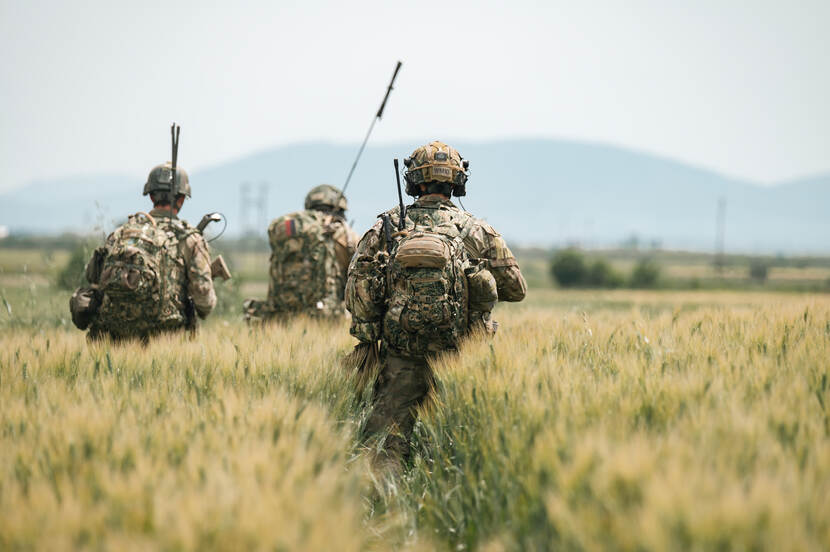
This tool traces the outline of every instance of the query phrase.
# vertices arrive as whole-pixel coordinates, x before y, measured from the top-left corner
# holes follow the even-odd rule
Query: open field
[[[136,345],[90,347],[68,321],[67,293],[54,290],[48,262],[39,274],[5,272],[0,309],[0,549],[210,549],[349,550],[413,548],[512,550],[561,548],[571,550],[827,550],[830,540],[830,295],[753,291],[565,291],[535,288],[524,303],[497,307],[501,330],[494,340],[471,339],[460,353],[436,359],[437,390],[416,429],[412,462],[400,479],[387,479],[369,470],[367,455],[355,438],[366,415],[365,388],[338,363],[353,345],[345,325],[308,321],[251,331],[238,322],[235,303],[204,325],[196,342],[170,336],[143,348]],[[235,302],[240,294],[225,292],[224,301]]]
[[[716,257],[711,254],[676,251],[648,250],[586,250],[582,252],[589,261],[602,259],[622,275],[630,274],[638,262],[645,259],[653,261],[659,268],[661,275],[658,287],[674,289],[747,289],[787,291],[830,291],[830,259],[823,257],[793,257],[726,255],[723,259],[723,266],[719,269],[716,265]],[[522,260],[523,272],[528,272],[528,280],[538,287],[552,286],[550,275],[550,261],[552,254],[546,250],[529,249],[517,251],[517,256]],[[750,268],[754,263],[767,267],[767,277],[763,282],[751,279]]]

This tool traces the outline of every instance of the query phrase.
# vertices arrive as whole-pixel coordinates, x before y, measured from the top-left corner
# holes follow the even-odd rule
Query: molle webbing
[[[492,268],[511,267],[518,266],[517,261],[513,258],[506,258],[504,259],[500,259],[490,260],[489,263]]]

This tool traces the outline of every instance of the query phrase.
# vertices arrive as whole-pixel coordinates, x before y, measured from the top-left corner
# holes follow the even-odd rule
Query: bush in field
[[[761,283],[765,282],[767,279],[769,266],[767,262],[761,259],[755,259],[750,262],[749,270],[749,274],[751,279]]]
[[[624,283],[624,279],[605,259],[598,259],[589,264],[582,253],[574,249],[567,249],[557,253],[551,264],[551,271],[552,275],[560,287],[578,287],[611,288],[621,287]]]
[[[57,284],[59,288],[66,290],[73,290],[78,287],[87,284],[85,276],[85,270],[86,264],[91,254],[91,247],[85,243],[75,247],[67,263],[57,276]]]
[[[657,263],[650,259],[644,258],[637,263],[632,272],[629,283],[632,288],[653,288],[657,285],[660,275],[660,268]]]
[[[587,285],[591,287],[604,288],[616,288],[621,287],[624,283],[624,277],[612,267],[608,262],[603,259],[598,259],[593,262],[588,270],[587,277]]]
[[[588,268],[582,253],[575,249],[571,248],[556,252],[551,265],[551,274],[560,287],[577,287],[585,285],[588,275]]]

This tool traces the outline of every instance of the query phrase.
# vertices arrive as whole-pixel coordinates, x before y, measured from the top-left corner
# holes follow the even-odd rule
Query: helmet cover
[[[417,196],[421,194],[420,184],[438,183],[443,182],[451,185],[453,196],[463,196],[466,192],[465,186],[468,176],[467,169],[469,165],[468,161],[464,160],[455,149],[440,141],[434,141],[418,148],[403,162],[407,168],[404,176],[407,183],[406,193],[412,196]]]
[[[341,190],[333,186],[326,184],[322,184],[311,189],[306,196],[304,209],[318,209],[347,211],[348,205],[346,198],[342,195]]]
[[[167,162],[153,168],[149,174],[143,190],[143,195],[158,193],[170,194],[173,198],[178,195],[183,195],[187,197],[191,197],[191,190],[187,173],[182,167],[176,167],[176,186],[174,191],[172,185],[172,162]]]

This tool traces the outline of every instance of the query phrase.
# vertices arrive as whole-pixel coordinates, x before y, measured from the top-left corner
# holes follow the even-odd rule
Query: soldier
[[[400,207],[391,209],[362,237],[350,264],[346,290],[346,304],[352,315],[351,333],[360,341],[349,361],[355,366],[379,356],[380,370],[373,393],[373,409],[364,429],[365,437],[389,431],[383,446],[386,456],[376,459],[397,471],[409,450],[408,441],[415,423],[415,409],[425,400],[432,386],[433,377],[428,360],[437,352],[456,349],[459,339],[475,330],[493,334],[498,326],[490,316],[496,301],[521,301],[526,295],[526,284],[515,259],[502,237],[487,223],[456,207],[450,200],[450,195],[463,196],[466,192],[468,162],[463,160],[456,150],[441,142],[436,141],[417,149],[406,161],[406,193],[418,199],[405,210],[404,224],[399,226]]]
[[[311,189],[305,199],[305,210],[284,215],[273,220],[269,226],[268,233],[272,253],[270,259],[270,282],[267,301],[245,300],[244,307],[246,321],[256,323],[289,315],[304,314],[316,317],[338,318],[345,315],[344,298],[345,283],[349,260],[354,252],[358,236],[346,222],[345,213],[348,207],[347,201],[338,188],[323,184]]]
[[[86,276],[92,287],[77,289],[69,303],[73,321],[79,329],[89,329],[88,337],[92,340],[106,336],[116,339],[137,338],[146,343],[154,334],[196,328],[196,317],[205,318],[216,304],[208,246],[200,231],[177,217],[186,197],[192,196],[187,173],[181,168],[175,169],[176,183],[172,187],[173,169],[170,162],[152,168],[144,187],[142,195],[149,195],[154,207],[149,213],[140,212],[128,217],[127,222],[110,234],[103,246],[96,249],[86,268]]]

